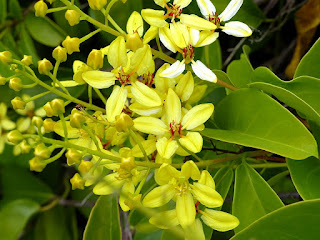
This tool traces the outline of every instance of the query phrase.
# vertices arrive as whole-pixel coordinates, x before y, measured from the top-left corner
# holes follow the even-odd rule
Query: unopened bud
[[[42,0],[39,0],[34,6],[35,12],[35,16],[40,17],[45,17],[46,13],[47,13],[48,7],[46,3]]]
[[[11,103],[13,107],[15,110],[19,109],[24,110],[26,105],[25,101],[24,101],[19,97],[15,97],[15,98],[11,100]]]
[[[115,126],[117,130],[117,131],[122,132],[127,132],[129,127],[130,129],[134,124],[134,123],[131,117],[128,115],[124,113],[119,114],[121,115],[116,116],[116,121]]]
[[[7,81],[7,78],[4,77],[0,75],[0,85],[5,85]]]
[[[37,158],[45,160],[46,159],[50,158],[51,154],[51,152],[49,148],[47,147],[42,143],[38,145],[35,148],[34,154]]]
[[[57,115],[61,114],[65,113],[64,101],[61,99],[54,99],[50,102],[51,104],[51,106],[53,110],[55,116],[59,116]]]
[[[5,52],[0,52],[0,60],[3,64],[7,64],[11,62],[12,62],[12,56],[11,52],[7,51],[3,51]]]
[[[20,78],[14,77],[15,78],[11,78],[9,81],[9,87],[15,91],[20,91],[23,87],[22,82]]]
[[[87,65],[93,68],[94,70],[99,69],[103,67],[103,55],[101,50],[99,50],[93,49],[88,56],[87,61]]]
[[[48,118],[43,121],[43,126],[45,130],[46,133],[50,133],[50,132],[54,131],[54,128],[56,124],[56,122],[55,122],[50,118]]]
[[[81,112],[77,110],[73,110],[70,117],[70,126],[74,128],[81,128],[84,123],[86,122],[86,118],[85,117]]]
[[[53,50],[52,54],[53,58],[57,61],[61,62],[65,62],[67,59],[67,50],[64,48],[60,46],[58,46]]]
[[[93,163],[90,161],[88,161],[82,160],[79,166],[78,165],[78,169],[81,174],[85,174],[88,173],[93,166]]]
[[[41,117],[37,116],[33,116],[32,120],[32,124],[39,129],[43,126],[43,119]]]
[[[55,115],[50,102],[47,102],[43,107],[43,108],[45,111],[47,116],[50,117],[54,116]]]
[[[74,149],[69,149],[66,154],[65,153],[67,159],[67,163],[69,166],[80,163],[80,162],[82,159],[82,154],[78,151]]]
[[[135,52],[138,49],[142,47],[143,47],[143,43],[138,33],[136,31],[135,33],[129,34],[126,35],[126,48],[127,48]]]
[[[67,10],[65,14],[65,17],[71,27],[72,26],[77,25],[80,21],[80,13],[78,11],[74,10]]]
[[[19,144],[20,142],[24,140],[23,135],[17,130],[12,130],[14,131],[10,131],[7,135],[7,140],[11,143],[15,144]]]
[[[24,65],[28,66],[32,64],[33,64],[32,56],[24,55],[24,57],[21,61]]]
[[[70,182],[72,186],[72,190],[78,189],[82,189],[83,191],[84,187],[85,181],[77,172],[70,180]]]
[[[31,147],[25,140],[21,142],[20,147],[22,153],[26,154],[30,152],[31,148]]]
[[[130,172],[132,169],[136,167],[135,160],[134,162],[134,157],[130,157],[132,156],[128,157],[125,158],[123,157],[122,156],[121,161],[120,168],[121,166],[121,168],[126,170]]]
[[[44,168],[45,168],[47,164],[40,159],[36,157],[35,157],[30,160],[29,161],[30,169],[31,171],[42,172]]]
[[[48,74],[53,68],[53,66],[51,62],[45,58],[42,60],[38,61],[38,70],[40,74],[43,74],[48,75]]]
[[[91,9],[96,10],[100,10],[106,5],[107,1],[108,0],[88,0],[89,5]]]
[[[70,36],[67,36],[65,40],[62,42],[62,46],[67,49],[68,54],[72,54],[74,52],[80,52],[79,45],[80,47],[81,40],[78,38],[70,38]]]

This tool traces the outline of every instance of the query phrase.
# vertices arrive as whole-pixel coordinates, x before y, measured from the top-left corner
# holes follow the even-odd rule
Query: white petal
[[[168,68],[164,70],[164,71],[160,73],[160,77],[173,78],[174,78],[180,75],[185,69],[185,65],[184,61],[181,62],[178,60]]]
[[[200,39],[199,40],[195,46],[196,47],[200,47],[209,45],[215,41],[219,36],[219,33],[217,32],[205,31],[201,31],[200,35]]]
[[[170,29],[166,26],[167,27],[160,28],[159,31],[159,36],[160,40],[165,47],[174,53],[176,53],[178,48],[174,42],[172,36]]]
[[[223,12],[219,15],[221,22],[230,20],[238,11],[243,3],[243,0],[231,0],[231,1],[227,6]]]
[[[205,80],[207,81],[216,83],[217,82],[217,78],[215,74],[208,68],[199,60],[198,59],[195,63],[193,60],[191,65],[194,72],[200,79]]]
[[[216,9],[214,5],[212,4],[211,0],[197,0],[197,3],[200,10],[203,16],[207,19],[209,19],[209,15],[213,15],[216,11]]]
[[[189,36],[190,40],[189,40],[191,45],[194,46],[197,44],[200,38],[200,31],[192,28],[189,28]]]
[[[241,22],[237,21],[233,21],[225,24],[225,26],[221,27],[222,31],[230,35],[237,37],[247,37],[251,35],[252,34],[252,30],[245,24]]]

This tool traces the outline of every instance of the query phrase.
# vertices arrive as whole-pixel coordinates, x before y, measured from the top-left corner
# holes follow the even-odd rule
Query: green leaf
[[[317,183],[320,183],[320,160],[316,158],[311,157],[303,161],[298,161],[287,159],[288,166],[292,180],[295,186],[301,197],[305,200],[320,198],[320,189]]]
[[[223,141],[261,149],[268,151],[297,160],[304,159],[310,156],[318,156],[317,144],[314,138],[301,122],[279,103],[267,95],[254,89],[240,89],[230,94],[219,103],[215,110],[214,119],[216,124],[219,129],[206,129],[201,132],[204,136]]]
[[[222,68],[222,60],[221,49],[220,44],[218,40],[217,40],[211,44],[206,46],[201,49],[201,51],[195,53],[196,56],[208,67],[213,70],[221,70]],[[196,50],[198,49],[197,47]]]
[[[40,43],[47,46],[51,47],[55,47],[61,43],[65,38],[66,36],[56,24],[52,22],[49,18],[35,17],[33,13],[31,13],[27,15],[26,20],[26,25],[28,30],[32,37],[33,38]]]
[[[181,240],[185,239],[184,236],[183,231],[181,227],[176,227],[171,230],[167,229],[163,230],[161,238],[161,240]]]
[[[84,232],[83,240],[103,240],[108,239],[117,240],[117,239],[121,240],[121,232],[119,214],[119,210],[117,201],[117,197],[114,195],[109,195],[107,196],[100,196],[96,204],[92,210]]]
[[[31,199],[36,202],[40,203],[44,203],[54,196],[54,195],[49,187],[37,178],[30,173],[30,171],[16,166],[7,166],[2,169],[1,179],[2,185],[2,192],[4,200],[14,200],[18,199],[27,198]]]
[[[29,33],[26,28],[26,26],[23,22],[23,24],[20,24],[20,40],[18,41],[18,45],[22,52],[26,55],[31,55],[34,63],[36,64],[40,59],[36,50],[36,48],[32,39]]]
[[[240,224],[235,230],[236,233],[240,231],[249,225],[253,222],[266,214],[284,206],[284,205],[277,195],[263,178],[250,166],[246,163],[243,163],[237,167],[235,177],[235,182],[234,195],[232,209],[232,214],[236,216],[239,220]]]
[[[240,240],[257,239],[262,240],[279,239],[284,240],[301,239],[305,240],[309,239],[311,240],[319,238],[320,207],[320,199],[316,200],[312,200],[300,202],[286,206],[271,213],[266,215],[230,239],[233,240]]]
[[[320,78],[320,70],[319,66],[320,56],[319,54],[320,50],[320,39],[318,39],[311,49],[305,55],[301,60],[296,70],[294,78],[305,75],[310,76],[317,78]]]
[[[10,0],[9,3],[9,10],[11,15],[15,18],[19,20],[23,19],[22,18],[22,11],[18,0]]]
[[[150,233],[141,233],[137,231],[134,236],[133,240],[160,240],[162,235],[162,230],[157,230],[157,231]]]
[[[254,82],[249,85],[251,87],[257,88],[273,95],[278,99],[296,110],[301,113],[304,114],[307,119],[314,121],[320,125],[320,106],[319,102],[320,88],[320,80],[312,77],[304,76],[298,77],[290,81],[282,81],[267,68],[263,67],[258,67],[260,68],[255,69],[253,76]]]
[[[23,230],[29,219],[40,209],[40,205],[33,201],[25,199],[19,199],[21,200],[16,200],[7,204],[1,209],[0,214],[1,223],[0,226],[0,239],[9,240],[14,240],[18,239],[19,235]]]
[[[76,219],[75,210],[71,208],[64,208],[60,206],[59,206],[44,212],[38,217],[37,222],[35,227],[34,240],[76,240],[77,234],[74,230],[78,230],[73,228],[72,224]]]
[[[2,24],[5,20],[7,16],[7,0],[0,0],[0,24]]]
[[[239,60],[235,60],[231,62],[227,68],[227,74],[230,80],[233,85],[239,88],[246,88],[248,84],[252,82],[252,78],[253,68],[251,65],[247,52],[247,51],[251,51],[247,49],[245,45],[243,48],[244,53],[242,53]]]

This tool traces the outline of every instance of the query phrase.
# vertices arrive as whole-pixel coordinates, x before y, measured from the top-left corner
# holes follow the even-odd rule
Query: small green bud
[[[50,102],[47,102],[43,107],[43,108],[45,111],[47,116],[50,117],[54,116],[55,115]]]
[[[20,147],[22,153],[26,154],[30,152],[31,148],[31,147],[25,140],[21,142]]]
[[[87,61],[87,65],[94,69],[94,70],[99,69],[103,67],[103,55],[101,50],[99,50],[93,49],[88,56]]]
[[[108,0],[88,0],[89,5],[91,9],[96,10],[100,10],[106,5],[107,1]]]
[[[43,126],[43,119],[41,117],[37,116],[33,116],[32,120],[32,124],[39,129]]]
[[[35,147],[34,154],[38,159],[40,159],[44,160],[50,158],[51,154],[51,152],[49,148],[47,147],[42,143],[40,144]]]
[[[55,116],[59,116],[57,115],[61,114],[65,113],[64,101],[61,99],[54,99],[50,102],[51,104],[51,106],[53,110]]]
[[[48,74],[53,68],[53,66],[51,62],[45,58],[42,60],[38,61],[38,70],[40,74],[48,75]]]
[[[30,160],[29,159],[29,163],[30,169],[31,171],[42,172],[44,168],[45,168],[47,164],[45,163],[40,159],[36,157],[35,157]]]
[[[82,174],[88,173],[93,166],[93,163],[90,161],[81,160],[81,162],[79,166],[78,167],[79,172]]]
[[[85,181],[79,174],[80,173],[76,173],[70,180],[70,182],[72,186],[72,190],[78,189],[82,189],[83,191],[84,187]]]
[[[143,47],[143,42],[138,33],[136,31],[135,33],[129,34],[126,35],[126,48],[127,48],[135,52],[138,49],[142,47]]]
[[[0,85],[5,85],[7,81],[7,78],[4,77],[0,75]]]
[[[10,131],[7,135],[7,140],[12,143],[14,144],[18,144],[24,140],[23,135],[17,130],[12,130],[14,131]]]
[[[45,17],[46,13],[47,13],[48,7],[46,3],[42,0],[39,0],[34,6],[35,12],[35,16],[40,17]]]
[[[86,121],[86,119],[84,115],[79,111],[75,109],[71,112],[70,121],[70,126],[74,128],[81,128],[82,126]]]
[[[26,105],[25,101],[24,101],[19,97],[15,97],[15,98],[11,100],[11,103],[13,107],[15,110],[19,109],[24,110]]]
[[[56,122],[55,122],[50,118],[48,118],[43,121],[43,126],[45,130],[46,133],[50,133],[50,132],[54,131],[54,128],[56,124]]]
[[[134,123],[131,117],[128,115],[124,113],[119,114],[121,115],[116,116],[116,121],[115,126],[117,130],[117,131],[122,132],[127,132],[129,127],[130,129],[134,124]]]
[[[69,166],[80,163],[80,162],[82,159],[82,154],[80,154],[80,152],[74,149],[69,149],[66,154],[65,153],[67,159],[67,163]]]
[[[32,56],[24,55],[24,57],[21,61],[24,65],[28,66],[32,64],[33,64]]]
[[[14,77],[15,78],[11,78],[9,81],[9,87],[15,91],[17,91],[17,92],[21,90],[23,87],[22,82],[20,78]]]
[[[60,46],[58,46],[53,50],[52,54],[53,58],[57,61],[61,62],[65,62],[67,59],[67,50],[64,48]]]
[[[79,45],[80,47],[81,40],[78,38],[70,38],[70,36],[67,36],[65,40],[62,42],[62,46],[67,49],[68,54],[72,54],[74,52],[80,52]]]
[[[65,17],[71,27],[72,26],[77,25],[80,21],[80,13],[78,11],[74,10],[67,10],[65,14]]]
[[[0,52],[0,60],[2,63],[7,65],[8,63],[12,62],[12,56],[11,52],[7,51],[3,51],[5,52]]]

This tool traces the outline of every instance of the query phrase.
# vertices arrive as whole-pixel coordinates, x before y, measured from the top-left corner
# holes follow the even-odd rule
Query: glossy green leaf
[[[243,163],[237,167],[235,177],[235,182],[234,195],[232,209],[232,214],[236,216],[239,220],[240,224],[235,230],[236,233],[240,231],[264,215],[284,206],[284,205],[277,195],[268,184],[251,166],[246,163]]]
[[[267,68],[263,67],[260,67],[254,70],[254,82],[250,84],[250,88],[251,87],[257,88],[273,95],[278,99],[296,110],[304,115],[308,119],[317,122],[320,126],[320,102],[319,98],[320,94],[320,79],[315,78],[311,77],[305,76],[298,77],[290,81],[282,81]]]
[[[108,239],[117,240],[117,239],[121,240],[121,232],[119,214],[119,209],[116,195],[109,195],[107,196],[100,196],[98,200],[92,210],[84,232],[83,240],[103,240]]]
[[[239,88],[246,88],[248,84],[252,82],[253,67],[252,67],[247,53],[250,51],[247,46],[244,46],[243,49],[244,53],[241,54],[239,60],[235,60],[231,62],[227,68],[227,74],[230,80],[233,85]]]
[[[287,159],[288,166],[292,180],[295,186],[301,197],[305,200],[320,198],[320,189],[317,183],[320,183],[320,160],[316,158],[312,157],[302,161],[298,161]]]
[[[294,159],[304,159],[310,156],[318,156],[317,144],[313,136],[298,119],[276,101],[267,95],[254,89],[241,89],[230,94],[219,103],[216,107],[214,117],[216,125],[219,129],[206,129],[201,132],[204,136],[223,141],[233,143],[265,150],[287,157]]]
[[[294,78],[305,75],[310,76],[317,78],[320,78],[320,70],[319,66],[320,56],[319,54],[320,50],[320,40],[319,38],[309,51],[305,55],[301,60],[296,70]]]
[[[19,199],[21,200],[16,200],[9,203],[4,206],[0,211],[0,217],[1,221],[0,226],[0,239],[7,240],[16,240],[22,232],[28,221],[40,208],[39,204],[33,201],[25,199]]]
[[[26,28],[26,26],[24,23],[20,25],[20,40],[18,41],[18,45],[22,52],[26,55],[31,55],[34,63],[37,63],[40,59],[37,52],[34,42]]]
[[[273,239],[290,240],[295,239],[308,240],[319,239],[320,206],[320,199],[316,200],[312,200],[300,202],[286,206],[268,214],[258,220],[245,229],[234,236],[231,240],[246,240],[250,239],[267,240]]]
[[[2,185],[2,192],[4,200],[13,200],[25,198],[32,199],[32,200],[41,204],[46,202],[54,196],[50,188],[44,183],[33,175],[29,170],[25,169],[15,166],[7,166],[2,169],[1,179]]]
[[[216,41],[209,45],[199,49],[201,49],[201,51],[199,55],[196,51],[195,54],[207,67],[208,67],[213,70],[221,70],[222,68],[222,59],[220,43],[217,39]],[[200,57],[201,55],[201,59]]]
[[[157,231],[150,233],[145,233],[135,232],[135,234],[133,240],[160,240],[162,235],[162,230],[157,230]]]
[[[47,18],[35,17],[33,13],[31,13],[27,15],[26,20],[26,25],[28,30],[32,37],[33,38],[40,43],[47,46],[51,47],[55,47],[61,43],[65,38],[66,37],[62,30],[54,23],[50,20]]]
[[[11,15],[15,18],[19,20],[23,19],[22,18],[22,11],[18,0],[9,0],[9,10]]]
[[[7,0],[0,0],[0,24],[2,24],[6,18],[7,16]]]

